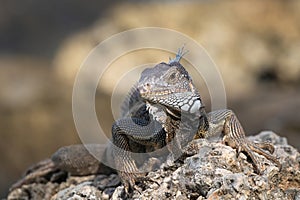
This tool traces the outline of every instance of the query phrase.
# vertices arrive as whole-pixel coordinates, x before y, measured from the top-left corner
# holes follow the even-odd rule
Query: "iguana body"
[[[135,93],[135,99],[139,99],[138,102],[143,102],[142,113],[146,113],[148,119],[138,118],[134,113],[130,116],[125,116],[114,123],[112,131],[114,144],[127,151],[135,151],[129,144],[133,141],[143,146],[156,146],[161,147],[162,144],[167,144],[171,154],[174,154],[174,158],[178,158],[182,152],[183,148],[194,138],[209,138],[218,135],[222,136],[225,143],[241,152],[246,152],[253,162],[256,173],[261,173],[260,169],[261,165],[253,152],[263,155],[268,159],[274,162],[280,167],[280,164],[276,158],[262,149],[266,149],[273,153],[274,149],[272,145],[267,143],[259,144],[253,143],[246,139],[244,131],[240,123],[234,113],[230,110],[219,110],[206,114],[199,93],[195,87],[190,76],[183,66],[179,62],[183,54],[182,48],[173,60],[168,63],[161,63],[152,68],[146,69],[142,72],[137,88],[139,96]],[[119,168],[119,174],[126,188],[134,185],[136,174],[141,171],[136,165],[135,161],[130,157],[130,153],[123,152],[120,156],[118,151],[114,153],[116,166]],[[123,126],[124,121],[133,120],[137,124],[146,124],[153,120],[158,122],[162,127],[162,131],[158,133],[157,129],[153,129],[141,131],[138,129],[132,130],[132,126]],[[151,134],[150,140],[156,141],[153,144],[147,141]],[[162,139],[159,144],[157,138]],[[131,104],[129,104],[129,111],[131,108]],[[127,164],[123,165],[125,159]],[[123,143],[123,146],[118,145]],[[119,139],[117,142],[115,138]]]
[[[142,162],[148,159],[143,156],[147,154],[143,154],[141,160],[137,159],[136,154],[130,153],[148,153],[158,151],[167,145],[168,152],[172,154],[174,159],[178,158],[182,153],[184,149],[191,140],[195,138],[209,138],[218,134],[223,137],[223,142],[234,148],[239,152],[244,151],[251,158],[256,172],[260,173],[261,165],[253,152],[261,154],[281,167],[276,158],[262,149],[267,149],[272,153],[274,149],[272,145],[267,143],[259,144],[252,143],[246,139],[243,129],[233,112],[229,110],[223,110],[206,113],[199,94],[193,83],[189,74],[179,62],[183,55],[182,48],[173,60],[168,63],[161,63],[152,68],[144,70],[138,83],[131,91],[128,98],[123,105],[123,110],[121,118],[114,123],[112,127],[112,143],[115,145],[109,145],[106,149],[104,155],[102,150],[98,149],[99,155],[104,156],[106,161],[113,159],[113,164],[118,173],[127,192],[134,187],[136,180],[143,178],[145,170],[141,168],[148,164]],[[31,182],[37,176],[47,173],[56,169],[64,170],[70,172],[74,175],[85,175],[95,173],[111,172],[113,170],[102,165],[81,146],[62,147],[58,152],[57,152],[38,170],[32,171],[13,187],[18,187],[25,183]],[[97,144],[92,148],[97,149]]]

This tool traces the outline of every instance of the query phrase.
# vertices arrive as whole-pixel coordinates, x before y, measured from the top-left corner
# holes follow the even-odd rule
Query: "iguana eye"
[[[174,84],[178,82],[178,72],[174,70],[175,71],[170,72],[168,76],[167,77],[166,81],[170,84]]]
[[[169,79],[170,80],[174,80],[176,77],[176,72],[174,72],[170,74]]]

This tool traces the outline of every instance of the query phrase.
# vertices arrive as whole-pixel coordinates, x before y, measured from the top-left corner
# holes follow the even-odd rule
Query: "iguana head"
[[[186,70],[177,60],[176,60],[169,63],[162,63],[158,64],[152,68],[148,68],[143,71],[141,75],[140,79],[138,83],[138,88],[140,92],[141,97],[146,101],[151,103],[160,104],[167,107],[167,109],[175,111],[183,111],[191,113],[195,113],[199,111],[200,107],[202,106],[200,96],[195,87],[190,76]]]

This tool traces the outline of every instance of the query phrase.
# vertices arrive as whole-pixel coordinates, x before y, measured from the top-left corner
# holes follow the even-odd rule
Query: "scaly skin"
[[[252,152],[255,152],[262,155],[273,162],[280,168],[281,166],[277,159],[269,153],[262,149],[265,149],[273,153],[274,147],[268,143],[257,144],[249,141],[246,137],[243,128],[234,113],[230,110],[225,109],[216,111],[206,114],[206,113],[199,94],[190,76],[183,66],[179,62],[184,53],[181,48],[175,58],[168,63],[162,63],[158,64],[152,68],[145,69],[142,73],[137,86],[137,90],[140,96],[138,99],[146,104],[147,110],[144,110],[148,117],[146,122],[157,121],[162,126],[162,131],[157,133],[153,127],[146,131],[140,131],[138,127],[135,131],[130,130],[132,126],[128,125],[118,129],[117,127],[129,118],[136,120],[135,124],[145,123],[145,119],[135,119],[135,116],[125,116],[114,124],[112,133],[114,143],[119,147],[128,151],[133,151],[130,147],[130,141],[133,141],[139,145],[144,146],[153,146],[153,143],[148,142],[149,136],[156,141],[154,138],[164,139],[162,143],[158,145],[159,147],[167,143],[169,150],[175,159],[179,157],[182,153],[183,148],[194,138],[209,138],[217,135],[223,136],[223,142],[234,148],[239,152],[244,152],[251,158],[254,168],[257,173],[261,173],[261,167],[262,163],[258,162],[257,155]],[[134,186],[135,181],[139,176],[139,169],[134,160],[129,153],[120,153],[115,151],[115,162],[117,167],[119,167],[119,174],[124,185],[127,191]],[[148,152],[145,150],[139,152]],[[124,166],[124,159],[126,163]]]
[[[197,138],[209,138],[215,136],[222,136],[223,142],[236,149],[238,153],[243,151],[251,158],[254,168],[257,173],[261,173],[261,164],[258,160],[255,152],[262,155],[273,162],[280,168],[281,166],[277,159],[269,153],[262,149],[265,149],[273,153],[274,147],[268,143],[254,143],[247,140],[243,128],[234,113],[230,110],[220,110],[211,112],[206,114],[204,106],[201,101],[200,95],[194,85],[190,76],[183,66],[180,64],[180,60],[184,54],[181,48],[175,58],[166,63],[162,63],[158,64],[152,68],[146,69],[142,72],[139,82],[132,90],[125,101],[122,106],[122,117],[115,122],[112,127],[112,141],[114,145],[109,145],[105,150],[101,150],[100,146],[92,145],[97,154],[107,161],[113,162],[115,168],[118,172],[128,194],[135,186],[135,182],[142,179],[146,171],[142,168],[147,165],[148,158],[144,154],[140,157],[133,153],[148,153],[159,150],[167,145],[167,149],[175,160],[182,154],[183,150],[192,139]],[[69,172],[73,175],[84,175],[102,173],[109,173],[113,171],[99,163],[83,146],[77,145],[72,146],[63,147],[54,154],[52,158],[38,164],[35,170],[30,170],[25,177],[11,188],[14,189],[28,183],[34,182],[36,177],[45,175],[54,172],[58,169]]]

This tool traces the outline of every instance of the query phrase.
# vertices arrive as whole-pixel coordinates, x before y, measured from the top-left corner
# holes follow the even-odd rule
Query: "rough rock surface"
[[[268,131],[248,138],[253,141],[271,141],[275,146],[275,150],[274,155],[278,157],[282,165],[282,169],[280,170],[261,155],[259,158],[263,164],[262,167],[263,171],[261,175],[256,174],[246,155],[241,153],[238,157],[235,150],[228,146],[217,142],[211,142],[204,139],[195,140],[190,144],[186,150],[186,156],[175,163],[171,165],[163,164],[159,170],[151,172],[147,175],[154,182],[139,183],[129,198],[136,199],[196,199],[200,200],[205,199],[300,199],[300,155],[298,151],[287,143],[286,139]],[[125,199],[124,187],[120,183],[119,178],[114,173],[108,176],[100,174],[96,176],[78,177],[69,177],[65,180],[58,182],[35,183],[23,186],[13,191],[9,194],[8,199],[117,199]]]

